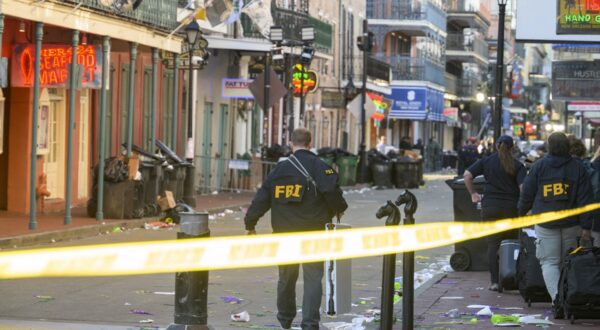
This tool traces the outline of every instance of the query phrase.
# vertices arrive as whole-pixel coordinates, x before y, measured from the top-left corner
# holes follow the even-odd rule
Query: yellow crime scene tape
[[[0,253],[0,278],[68,277],[83,276],[109,276],[245,268],[318,261],[328,259],[343,259],[372,256],[428,249],[486,236],[508,230],[521,228],[565,218],[600,209],[600,202],[571,210],[553,212],[517,218],[486,222],[442,222],[403,226],[372,227],[324,232],[313,232],[191,239],[171,241],[159,241],[27,250]]]

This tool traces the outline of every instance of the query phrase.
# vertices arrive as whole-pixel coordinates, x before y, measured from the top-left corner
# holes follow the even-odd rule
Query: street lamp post
[[[192,207],[196,206],[194,183],[195,175],[195,168],[193,164],[194,152],[193,123],[193,90],[194,86],[193,79],[193,55],[195,46],[199,42],[201,35],[200,27],[196,20],[193,20],[185,29],[186,40],[188,47],[189,74],[188,75],[188,96],[187,133],[188,140],[186,146],[185,153],[185,157],[190,164],[187,168],[184,190],[184,202]]]
[[[497,51],[496,76],[496,93],[494,119],[493,121],[494,133],[494,141],[497,141],[501,135],[502,125],[503,88],[504,86],[503,82],[504,76],[504,38],[505,16],[506,6],[508,0],[498,0],[499,11],[498,24]]]
[[[315,38],[315,31],[313,26],[304,26],[301,30],[301,38],[304,44],[302,50],[300,58],[301,66],[301,74],[300,107],[300,113],[299,118],[300,122],[302,122],[305,110],[305,89],[304,85],[306,72],[306,66],[310,66],[314,53],[314,49],[311,45]]]
[[[363,19],[363,33],[361,37],[359,37],[358,44],[359,49],[363,51],[362,89],[361,92],[362,98],[361,121],[361,125],[360,146],[359,150],[360,164],[358,176],[358,183],[366,183],[367,179],[367,165],[366,142],[366,112],[365,105],[366,107],[367,71],[368,55],[372,48],[372,37],[368,30],[368,19]]]

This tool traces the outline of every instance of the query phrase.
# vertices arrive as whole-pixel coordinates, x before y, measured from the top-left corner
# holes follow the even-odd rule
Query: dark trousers
[[[320,310],[322,296],[322,280],[324,272],[324,262],[302,263],[304,284],[302,310],[302,319],[301,326],[303,330],[319,330]],[[277,304],[278,312],[277,317],[283,328],[289,328],[296,314],[296,284],[299,274],[299,264],[287,265],[279,266],[279,278],[277,290]]]
[[[499,281],[498,250],[502,241],[506,239],[518,239],[518,230],[510,230],[493,235],[487,236],[488,256],[489,266],[491,281],[492,284],[500,282]],[[518,217],[518,211],[516,207],[507,207],[505,208],[483,208],[481,214],[483,219],[488,221]]]

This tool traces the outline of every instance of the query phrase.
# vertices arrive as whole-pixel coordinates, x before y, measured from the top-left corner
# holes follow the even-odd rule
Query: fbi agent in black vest
[[[568,138],[564,133],[554,132],[548,138],[548,155],[535,163],[524,182],[518,206],[520,215],[526,215],[530,210],[532,215],[552,211],[561,211],[583,206],[593,202],[593,193],[588,173],[582,162],[575,160],[570,154],[570,143]],[[587,213],[550,222],[535,226],[537,241],[536,255],[540,262],[542,268],[544,280],[550,296],[555,299],[557,294],[562,260],[570,248],[576,247],[578,237],[585,241],[590,239],[593,218],[591,213]]]
[[[311,133],[303,128],[297,128],[292,134],[291,140],[293,153],[288,159],[281,161],[267,177],[254,198],[244,220],[246,229],[249,235],[256,234],[255,227],[259,219],[270,209],[273,232],[278,233],[324,230],[326,224],[330,222],[334,216],[340,217],[347,208],[347,204],[337,183],[338,177],[336,172],[309,150],[311,143]],[[322,296],[322,279],[324,272],[324,262],[302,263],[304,283],[304,291],[302,309],[302,329],[319,330],[320,308]],[[289,329],[296,314],[295,287],[299,272],[299,265],[279,265],[279,278],[277,290],[277,317],[283,329]]]

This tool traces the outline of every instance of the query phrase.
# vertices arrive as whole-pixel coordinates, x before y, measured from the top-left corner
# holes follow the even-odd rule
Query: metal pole
[[[29,229],[33,230],[37,228],[36,213],[36,168],[37,164],[38,122],[38,118],[40,86],[40,60],[42,48],[43,28],[43,23],[36,22],[35,43],[34,81],[33,92],[32,131],[30,167],[30,210]]]
[[[190,163],[186,170],[186,175],[184,185],[184,197],[183,195],[184,202],[190,206],[195,207],[196,205],[194,181],[195,181],[195,168],[193,164],[194,151],[193,138],[193,92],[194,88],[193,77],[193,61],[192,63],[194,49],[193,45],[190,45],[189,50],[189,73],[188,102],[187,129],[187,135],[188,139],[185,154],[187,161]]]
[[[2,40],[4,29],[4,14],[0,13],[0,59],[1,61],[2,47]]]
[[[412,330],[414,327],[414,258],[414,251],[403,253],[403,273],[402,290],[403,294],[402,305],[402,330]],[[414,225],[415,222],[412,214],[405,213],[404,225]]]
[[[271,72],[270,63],[270,54],[266,53],[265,57],[264,84],[263,122],[262,128],[263,134],[263,147],[262,149],[265,155],[266,153],[266,149],[269,144],[268,142],[269,130],[272,129],[268,126],[269,110],[270,86],[271,82],[270,81],[270,70]]]
[[[103,44],[102,51],[103,49],[102,66],[102,82],[100,94],[100,108],[99,131],[99,150],[98,171],[97,202],[96,221],[103,221],[103,204],[104,182],[104,162],[106,155],[105,145],[106,125],[107,93],[108,85],[109,65],[110,43],[110,38],[107,36],[103,36]]]
[[[175,53],[173,55],[174,66],[174,70],[173,99],[173,107],[172,111],[173,115],[172,130],[172,143],[171,147],[174,152],[177,152],[178,123],[178,106],[179,108],[178,100],[179,92],[178,94],[179,86],[179,54]]]
[[[300,93],[301,93],[300,105],[299,122],[299,126],[301,126],[303,121],[305,108],[305,97],[304,88],[305,68],[304,64],[301,64],[301,89]]]
[[[127,143],[127,157],[131,156],[132,152],[133,137],[134,123],[134,106],[135,82],[136,74],[135,76],[136,68],[137,51],[138,43],[130,43],[130,61],[129,84],[129,89],[128,118]]]
[[[360,183],[365,183],[367,179],[367,170],[366,139],[366,111],[365,107],[366,103],[367,67],[368,52],[367,46],[363,52],[362,85],[361,98],[362,96],[361,123],[361,136],[359,153],[360,159],[360,171],[358,181]],[[363,39],[366,43],[369,39],[368,30],[368,20],[364,18],[363,23]]]
[[[568,105],[565,101],[563,104],[564,108],[564,124],[565,128],[564,131],[566,135],[568,132],[568,120],[569,116],[568,109]],[[538,133],[540,129],[540,128],[538,125]],[[539,126],[539,123],[538,124]]]
[[[77,92],[76,89],[76,78],[75,74],[77,65],[77,50],[79,42],[79,31],[74,29],[72,39],[72,52],[69,76],[69,117],[67,136],[68,134],[67,151],[66,178],[65,201],[65,209],[64,224],[67,225],[71,224],[72,219],[71,214],[72,181],[73,153],[73,137],[75,122],[75,100]]]
[[[155,148],[156,134],[156,115],[158,92],[157,88],[158,74],[158,49],[152,47],[152,88],[151,111],[151,132],[150,136],[151,140],[151,150],[147,150],[152,153]]]
[[[494,119],[494,142],[498,141],[499,137],[501,136],[502,122],[503,87],[504,67],[504,36],[505,16],[506,4],[499,4],[498,38],[497,43],[497,54],[496,77],[496,94]]]

